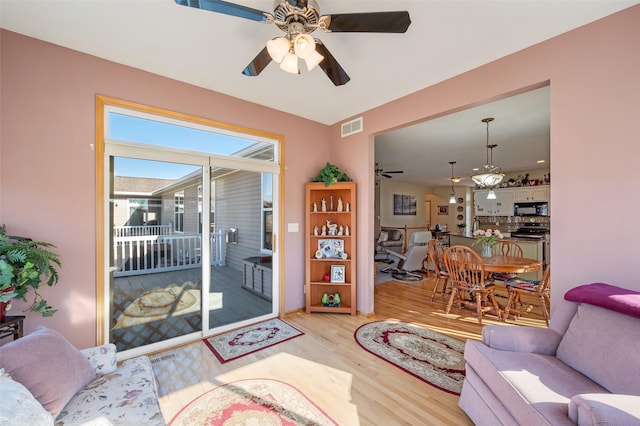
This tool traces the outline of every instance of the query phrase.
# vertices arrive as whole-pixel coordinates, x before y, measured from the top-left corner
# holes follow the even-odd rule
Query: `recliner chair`
[[[374,260],[387,263],[393,263],[393,259],[391,259],[387,250],[388,249],[399,252],[402,251],[404,235],[402,231],[394,229],[390,229],[386,230],[382,230],[376,242],[376,250]]]
[[[398,253],[387,249],[388,254],[399,258],[398,269],[394,269],[388,268],[394,278],[402,280],[417,280],[422,279],[422,275],[418,272],[424,269],[424,261],[427,257],[428,253],[428,243],[432,238],[432,233],[429,231],[417,231],[412,234],[409,247],[405,254]]]

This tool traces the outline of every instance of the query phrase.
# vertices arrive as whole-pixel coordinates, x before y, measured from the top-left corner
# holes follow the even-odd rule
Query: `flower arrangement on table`
[[[493,247],[499,239],[503,239],[504,235],[500,231],[496,229],[496,230],[487,229],[485,230],[479,229],[475,231],[474,230],[473,234],[476,238],[476,242],[473,244],[477,244],[488,245],[489,247]]]

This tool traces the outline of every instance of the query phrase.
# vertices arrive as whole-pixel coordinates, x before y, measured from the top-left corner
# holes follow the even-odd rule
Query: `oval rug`
[[[325,413],[297,389],[292,386],[280,381],[271,379],[247,379],[233,382],[219,386],[205,393],[192,401],[178,412],[169,423],[169,426],[222,425],[228,426],[235,425],[285,425],[289,426],[300,425],[325,425],[338,426],[335,422]]]
[[[365,324],[358,328],[354,334],[355,340],[362,348],[437,388],[452,394],[460,394],[465,373],[465,362],[463,356],[465,342],[453,338],[414,324],[395,321],[378,321]]]

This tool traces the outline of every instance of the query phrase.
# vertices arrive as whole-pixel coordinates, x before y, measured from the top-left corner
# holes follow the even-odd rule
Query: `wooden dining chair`
[[[431,296],[430,301],[433,301],[439,285],[442,280],[443,286],[441,292],[443,294],[445,293],[449,279],[449,274],[444,264],[443,256],[444,248],[441,242],[436,239],[431,239],[428,244],[428,262],[433,265],[435,278],[435,282]]]
[[[550,316],[549,318],[550,295],[550,266],[548,266],[543,273],[542,278],[539,282],[524,280],[516,278],[505,282],[508,290],[508,301],[503,314],[503,319],[508,319],[509,315],[513,315],[515,321],[520,315],[520,311],[513,307],[518,303],[522,304],[522,296],[526,295],[530,298],[536,299],[537,304],[531,303],[525,312],[530,312],[534,306],[539,306],[542,310],[547,326],[549,326]]]
[[[482,258],[474,251],[468,247],[456,245],[449,248],[443,253],[444,263],[446,268],[450,276],[451,290],[451,295],[446,308],[446,314],[448,314],[454,302],[457,302],[460,309],[463,305],[475,308],[477,315],[479,324],[482,324],[483,315],[487,312],[494,310],[499,319],[501,319],[501,310],[495,298],[494,292],[495,284],[486,281],[486,273],[482,262]],[[467,294],[471,296],[472,300],[466,300]]]
[[[523,250],[521,246],[516,243],[512,241],[506,241],[502,240],[497,242],[493,248],[493,253],[497,255],[511,256],[518,257],[523,257]]]
[[[523,251],[522,247],[518,244],[512,241],[507,241],[501,240],[496,243],[492,249],[493,254],[497,255],[519,257],[523,257]],[[506,280],[517,278],[517,274],[498,273],[494,273],[488,278],[493,281],[499,281],[501,285]]]

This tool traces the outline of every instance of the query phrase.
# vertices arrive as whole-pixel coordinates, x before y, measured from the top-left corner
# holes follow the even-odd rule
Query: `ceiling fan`
[[[398,171],[400,170],[392,171],[386,171],[382,169],[380,163],[376,163],[375,173],[376,177],[378,177],[382,176],[387,178],[391,178],[394,177],[389,174],[400,174],[405,172],[403,171]]]
[[[273,23],[287,34],[283,37],[275,38],[267,42],[267,46],[252,60],[242,72],[248,76],[258,76],[274,59],[284,71],[299,74],[298,59],[304,59],[310,72],[317,64],[337,87],[345,84],[351,79],[319,38],[313,39],[309,34],[318,29],[324,32],[365,32],[388,33],[405,33],[411,22],[409,13],[404,11],[349,13],[321,15],[316,0],[275,0],[273,14],[256,9],[220,0],[175,0],[177,4],[243,18],[269,24]]]

